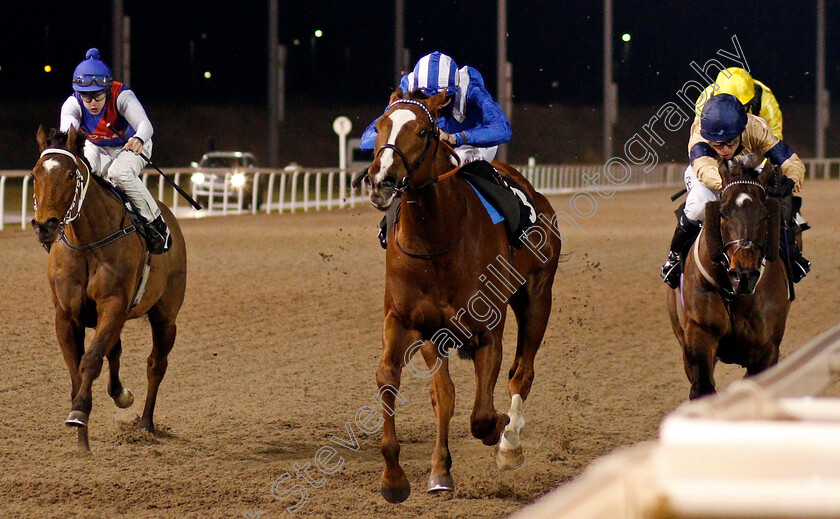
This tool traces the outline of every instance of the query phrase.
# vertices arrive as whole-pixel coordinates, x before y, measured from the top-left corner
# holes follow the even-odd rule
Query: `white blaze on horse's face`
[[[742,193],[736,198],[735,202],[738,207],[742,207],[746,202],[752,201],[751,197],[747,194],[746,193]]]
[[[52,172],[52,170],[60,166],[60,161],[56,159],[51,158],[46,160],[42,163],[42,165],[47,172]]]
[[[417,119],[416,114],[408,109],[399,109],[392,112],[389,117],[392,123],[391,132],[388,138],[387,144],[395,145],[397,137],[406,123]],[[387,172],[393,164],[395,156],[394,150],[390,149],[385,149],[380,156],[380,168],[376,173],[373,180],[373,184],[377,185],[383,181],[387,175]]]

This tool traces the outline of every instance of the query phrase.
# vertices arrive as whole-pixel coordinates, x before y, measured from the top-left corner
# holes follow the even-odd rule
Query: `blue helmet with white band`
[[[107,64],[100,60],[100,55],[97,48],[92,48],[87,51],[85,60],[78,64],[74,71],[72,83],[74,91],[79,92],[95,92],[103,90],[110,86],[113,80],[113,74]]]
[[[718,94],[707,100],[703,107],[701,115],[701,136],[708,141],[727,141],[740,135],[745,130],[748,118],[744,107],[736,97],[730,94]]]
[[[419,89],[427,95],[435,95],[445,90],[449,96],[459,93],[459,85],[457,65],[453,59],[446,54],[436,51],[421,58],[417,63],[408,77],[409,90]]]

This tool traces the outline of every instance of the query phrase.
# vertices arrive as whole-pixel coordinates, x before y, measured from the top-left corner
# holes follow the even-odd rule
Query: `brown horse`
[[[408,498],[411,488],[399,461],[400,447],[395,430],[394,403],[405,398],[398,392],[403,366],[418,377],[431,377],[431,402],[437,418],[437,440],[432,456],[428,492],[451,491],[455,488],[450,471],[452,461],[448,445],[449,422],[454,410],[454,386],[449,374],[448,359],[456,352],[475,363],[476,393],[471,419],[471,433],[487,446],[498,444],[497,464],[503,468],[515,468],[524,461],[519,435],[524,422],[522,403],[527,399],[534,376],[534,359],[544,335],[552,304],[551,291],[561,247],[561,237],[550,221],[554,214],[550,203],[509,165],[495,162],[497,170],[527,190],[540,217],[527,232],[524,249],[512,250],[503,226],[493,224],[475,191],[463,178],[452,175],[451,150],[438,139],[437,114],[446,104],[444,93],[428,98],[421,93],[404,94],[398,89],[391,97],[389,107],[377,123],[376,156],[365,177],[371,188],[371,204],[386,212],[398,198],[401,202],[386,251],[386,278],[383,333],[383,353],[376,375],[383,410],[384,428],[381,449],[386,465],[379,489],[386,500],[395,504]],[[518,323],[517,350],[509,375],[510,412],[496,412],[492,398],[502,359],[502,340],[507,304],[511,305]],[[411,356],[419,350],[427,366],[411,361]]]
[[[48,277],[55,310],[55,325],[59,343],[70,374],[72,409],[65,423],[78,429],[78,448],[89,451],[87,425],[92,406],[91,385],[101,372],[104,357],[109,361],[110,379],[107,391],[118,407],[125,408],[133,404],[133,393],[122,386],[119,376],[121,346],[120,333],[126,320],[148,315],[153,334],[153,347],[147,363],[148,390],[144,410],[138,426],[154,433],[153,415],[158,389],[167,368],[167,357],[173,346],[176,335],[176,318],[183,301],[186,282],[186,256],[184,240],[177,220],[163,204],[159,204],[173,239],[172,248],[164,255],[148,255],[145,239],[136,233],[122,203],[95,180],[82,156],[83,139],[72,127],[68,134],[45,130],[42,125],[36,134],[41,155],[33,170],[36,209],[32,224],[40,242],[49,249]],[[94,337],[86,353],[84,348],[85,328],[95,328]]]
[[[757,374],[776,363],[790,305],[787,276],[783,260],[779,255],[780,213],[778,200],[766,196],[765,188],[774,171],[768,164],[757,176],[753,166],[734,163],[731,167],[722,161],[719,165],[723,186],[719,200],[707,203],[704,227],[686,258],[685,272],[679,289],[668,289],[667,303],[673,330],[682,347],[685,371],[691,384],[690,399],[715,392],[714,367],[717,360],[727,363],[736,363],[746,368],[746,376]]]

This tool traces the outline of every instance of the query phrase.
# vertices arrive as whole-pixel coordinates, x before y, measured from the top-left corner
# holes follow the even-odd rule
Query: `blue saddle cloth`
[[[505,218],[499,212],[481,193],[473,184],[473,183],[468,180],[467,181],[478,196],[488,213],[491,218],[493,224],[501,223]]]

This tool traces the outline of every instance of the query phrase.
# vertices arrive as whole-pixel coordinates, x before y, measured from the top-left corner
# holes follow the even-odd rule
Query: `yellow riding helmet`
[[[744,105],[748,104],[755,96],[755,84],[753,79],[747,71],[741,68],[735,67],[731,67],[721,71],[716,78],[715,83],[719,88],[715,92],[715,94],[727,93],[733,95]]]

